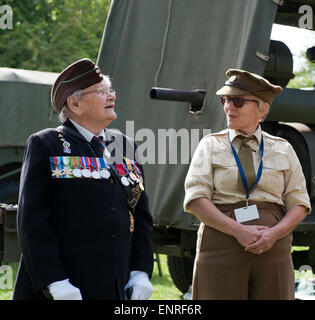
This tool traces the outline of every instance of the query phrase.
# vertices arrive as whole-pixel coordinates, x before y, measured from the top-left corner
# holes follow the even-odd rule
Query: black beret
[[[51,95],[51,101],[53,106],[58,113],[60,113],[67,99],[71,94],[77,90],[86,88],[103,80],[103,76],[98,66],[91,60],[87,58],[84,58],[73,63],[63,70],[56,80],[52,88]]]

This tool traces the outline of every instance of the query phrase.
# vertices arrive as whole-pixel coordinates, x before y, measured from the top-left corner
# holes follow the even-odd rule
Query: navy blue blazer
[[[129,278],[130,271],[135,270],[145,271],[151,277],[153,266],[152,233],[152,217],[149,211],[148,198],[145,191],[141,193],[140,198],[133,211],[128,204],[128,195],[118,176],[111,170],[111,178],[105,179],[56,177],[52,174],[51,157],[63,157],[76,156],[96,158],[101,155],[78,132],[68,119],[61,128],[61,133],[56,129],[45,129],[30,136],[26,145],[21,175],[18,208],[18,235],[21,252],[21,259],[13,295],[13,299],[45,299],[43,289],[53,282],[68,278],[72,284],[80,289],[83,299],[124,299],[123,289]],[[125,154],[126,145],[130,144],[130,139],[121,134],[115,133],[120,150]],[[138,164],[139,170],[143,172],[142,166]],[[70,146],[64,145],[65,140]]]

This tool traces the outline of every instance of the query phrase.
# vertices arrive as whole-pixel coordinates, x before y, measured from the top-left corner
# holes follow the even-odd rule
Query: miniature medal
[[[144,186],[142,182],[139,182],[139,186],[142,191],[144,191]]]
[[[67,168],[63,169],[63,174],[67,176],[68,177],[72,175],[72,171],[69,167],[65,167]]]
[[[93,168],[92,174],[91,172],[92,178],[96,179],[100,179],[101,177],[101,176],[98,170],[98,162],[96,158],[91,158],[90,157],[89,162],[92,166]]]
[[[130,179],[136,182],[139,180],[133,172],[130,172],[129,175]]]
[[[92,177],[92,178],[96,179],[100,179],[101,176],[99,172],[95,170],[91,173]]]
[[[104,158],[97,158],[96,161],[98,165],[100,172],[99,172],[101,177],[107,179],[110,177],[110,172],[107,168],[107,166],[106,162]]]
[[[62,177],[62,171],[61,171],[57,168],[54,170],[52,170],[52,176],[56,176],[54,177],[59,178],[61,175]]]
[[[72,174],[76,177],[78,178],[82,176],[81,170],[77,168],[76,168],[72,170]]]
[[[91,176],[91,171],[89,169],[85,168],[83,169],[82,170],[82,175],[86,178],[90,178]]]
[[[92,177],[91,176],[91,172],[88,166],[88,158],[86,157],[81,157],[83,164],[84,168],[81,170],[83,177],[88,178]]]
[[[73,171],[72,169],[72,173],[76,178],[80,178],[82,175],[81,170],[79,168],[79,162],[77,158],[78,157],[73,156],[75,157],[72,157],[72,160],[74,167]]]
[[[129,186],[129,184],[130,184],[128,180],[124,175],[122,178],[121,176],[121,181],[124,186]]]
[[[100,172],[101,177],[107,179],[110,177],[110,173],[109,170],[105,169],[102,169]]]
[[[68,178],[72,175],[72,171],[70,167],[70,160],[69,162],[70,157],[61,157],[61,164],[63,165],[63,169],[62,171],[64,176],[65,174],[66,178]]]

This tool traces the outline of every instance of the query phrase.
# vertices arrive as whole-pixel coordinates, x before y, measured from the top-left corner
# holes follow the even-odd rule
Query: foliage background
[[[299,56],[299,58],[303,60],[304,62],[302,66],[298,71],[294,72],[295,76],[289,83],[287,87],[292,88],[302,88],[311,87],[315,86],[315,63],[313,63],[306,58],[306,54],[305,52],[301,52]]]
[[[0,67],[8,67],[43,71],[60,72],[67,66],[75,61],[84,57],[87,57],[95,61],[97,57],[110,4],[110,0],[0,0],[0,5],[6,4],[11,6],[13,10],[13,30],[0,30]],[[310,62],[306,59],[305,54],[300,53],[300,57],[304,60],[303,67],[295,73],[295,78],[290,81],[288,87],[293,88],[310,87],[314,85],[315,79],[315,64]]]
[[[62,71],[66,66],[81,58],[86,57],[90,58],[95,61],[97,57],[109,8],[110,0],[4,0],[0,0],[0,5],[9,4],[13,10],[13,29],[0,30],[0,67],[7,67],[45,71],[58,72]]]

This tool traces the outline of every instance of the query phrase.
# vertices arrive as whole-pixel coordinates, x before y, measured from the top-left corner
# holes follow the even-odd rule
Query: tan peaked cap
[[[221,89],[216,92],[217,95],[222,96],[229,96],[252,95],[257,97],[265,101],[270,105],[277,94],[281,93],[282,89],[280,86],[271,84],[268,80],[258,75],[244,70],[236,69],[228,69],[226,73],[227,77],[229,78]]]

